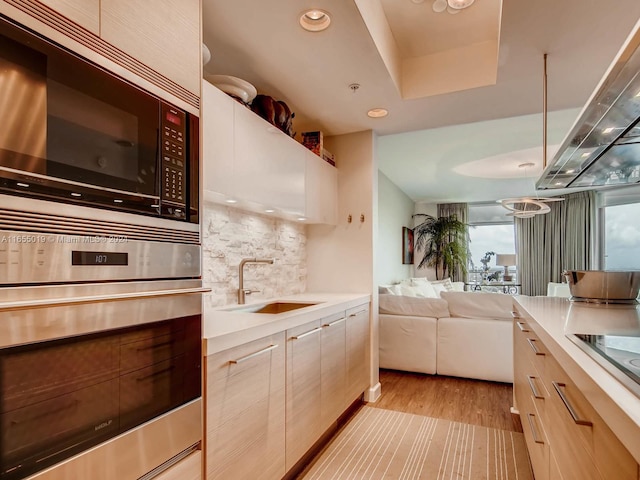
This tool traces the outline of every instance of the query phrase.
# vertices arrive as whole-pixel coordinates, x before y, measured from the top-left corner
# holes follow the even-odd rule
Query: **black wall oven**
[[[86,478],[86,472],[99,471],[102,479],[138,478],[168,466],[199,447],[202,438],[201,399],[202,318],[200,281],[195,280],[166,280],[168,281],[21,287],[0,293],[0,343],[0,480],[31,478],[41,480]]]
[[[190,222],[198,224],[198,168],[199,122],[197,117],[166,102],[5,18],[0,17],[0,175],[0,192]]]

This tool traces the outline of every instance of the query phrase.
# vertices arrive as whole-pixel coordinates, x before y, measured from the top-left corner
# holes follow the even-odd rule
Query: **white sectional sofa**
[[[477,292],[441,291],[438,298],[411,297],[403,295],[379,294],[380,331],[379,340],[380,367],[391,369],[513,383],[512,297],[506,294]]]

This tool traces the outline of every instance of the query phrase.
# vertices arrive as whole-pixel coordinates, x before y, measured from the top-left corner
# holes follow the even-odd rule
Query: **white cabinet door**
[[[369,388],[369,316],[369,304],[351,308],[346,312],[347,320],[346,330],[347,340],[347,387],[346,400],[348,404],[356,400],[365,390]]]
[[[346,398],[346,319],[344,312],[321,319],[322,332],[321,345],[322,356],[321,361],[321,407],[322,429],[324,431],[343,414]]]
[[[200,97],[201,80],[200,0],[137,0],[133,2],[126,0],[101,0],[101,37],[108,42]]]
[[[206,388],[205,392],[206,404],[206,480],[251,479],[261,480],[281,479],[285,473],[285,338],[283,332],[206,357]]]
[[[308,149],[305,153],[306,166],[305,181],[305,198],[306,206],[305,215],[310,223],[317,223],[335,225],[337,224],[338,198],[338,174],[337,169],[310,151]]]
[[[305,207],[304,187],[305,177],[305,161],[303,147],[295,141],[239,103],[236,103],[234,120],[235,156],[234,170],[236,195],[241,199],[258,203],[266,207],[274,207],[287,214],[303,215]]]
[[[223,201],[227,198],[235,196],[234,163],[235,156],[234,135],[234,100],[226,94],[208,82],[204,81],[202,89],[202,114],[201,118],[202,138],[202,169],[204,196],[206,200],[209,193],[222,194],[220,198],[215,200]]]
[[[287,372],[286,391],[286,470],[292,468],[296,463],[313,445],[320,437],[322,433],[320,392],[321,388],[321,343],[322,331],[321,322],[318,320],[287,331],[287,359],[286,368]]]
[[[38,0],[44,4],[63,15],[74,22],[88,30],[92,33],[99,36],[100,32],[100,0]]]

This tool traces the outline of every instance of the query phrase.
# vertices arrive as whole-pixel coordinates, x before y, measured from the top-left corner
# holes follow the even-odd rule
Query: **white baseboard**
[[[379,381],[375,386],[371,387],[367,390],[364,393],[364,398],[365,402],[372,403],[376,402],[380,397],[381,395],[381,385]]]

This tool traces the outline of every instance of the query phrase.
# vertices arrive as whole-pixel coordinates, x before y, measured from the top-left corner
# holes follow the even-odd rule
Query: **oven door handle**
[[[0,311],[10,309],[40,307],[45,306],[72,305],[77,304],[101,302],[140,299],[175,295],[198,294],[210,292],[211,288],[199,287],[193,288],[169,289],[164,290],[137,292],[131,292],[116,294],[111,294],[88,296],[34,300],[34,299],[22,301],[1,303],[0,307]]]

